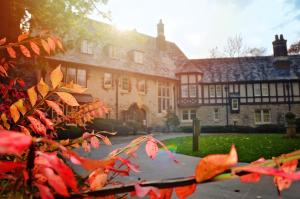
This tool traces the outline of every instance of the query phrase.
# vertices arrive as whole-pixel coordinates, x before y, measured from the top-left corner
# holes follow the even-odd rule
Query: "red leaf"
[[[33,137],[25,135],[22,133],[17,132],[2,130],[0,130],[0,154],[12,154],[21,155],[24,151],[28,149],[28,148],[31,144],[32,138]]]
[[[99,148],[99,141],[97,137],[95,136],[94,136],[90,139],[91,145],[93,148]]]
[[[36,163],[39,164],[49,167],[49,163],[52,169],[53,168],[59,175],[62,178],[66,185],[70,187],[74,192],[78,192],[77,183],[73,172],[61,159],[57,157],[57,153],[50,153],[52,154],[42,153],[40,152],[37,154],[41,155],[35,159]]]
[[[177,195],[179,199],[184,199],[188,197],[189,196],[194,193],[197,187],[197,184],[191,184],[193,185],[189,185],[180,187],[176,187],[175,189],[176,195]]]
[[[2,45],[6,43],[6,38],[2,38],[1,40],[0,38],[0,45]]]
[[[48,44],[45,40],[42,39],[41,42],[42,45],[47,54],[50,55],[50,48]]]
[[[166,188],[164,189],[160,189],[160,197],[156,196],[152,191],[149,195],[150,195],[150,199],[171,199],[173,190],[173,188]]]
[[[82,146],[85,152],[90,152],[91,148],[90,150],[90,145],[89,144],[85,139],[82,143]]]
[[[158,152],[158,147],[156,141],[153,139],[149,139],[151,140],[147,141],[145,149],[148,156],[152,159],[154,159],[156,156]]]
[[[25,164],[21,162],[4,161],[0,161],[0,174],[12,171],[13,170],[18,168],[22,168],[25,167]]]
[[[275,176],[274,178],[274,182],[280,191],[285,190],[283,189],[288,189],[291,185],[292,184],[292,180],[289,179],[284,177],[279,176]],[[286,173],[291,173],[291,174],[295,172],[297,168],[298,161],[297,160],[294,160],[286,162],[280,167],[280,170],[285,172]]]
[[[237,164],[238,159],[236,150],[234,145],[232,145],[231,149],[229,154],[219,154],[209,155],[200,160],[196,167],[195,173],[195,177],[197,182],[201,182],[209,179],[221,173]]]
[[[1,65],[0,66],[0,74],[1,72],[4,76],[8,76],[6,71],[4,67]]]
[[[28,116],[27,119],[30,121],[32,130],[36,133],[40,135],[42,135],[46,136],[46,128],[40,121],[36,119],[32,116]]]
[[[240,181],[244,183],[255,183],[260,181],[261,175],[257,173],[250,173],[252,174],[247,174],[240,177]]]
[[[151,192],[152,192],[158,197],[160,197],[160,192],[158,188],[151,186],[143,187],[138,184],[133,185],[135,186],[135,192],[136,196],[139,196],[137,197],[142,198],[149,194]]]
[[[46,117],[44,113],[39,110],[35,110],[35,111],[38,115],[41,120],[46,126],[48,129],[53,130],[54,130],[53,126],[55,125],[53,123],[50,119],[46,118]]]
[[[12,47],[8,47],[6,48],[8,53],[11,58],[16,58],[16,52],[15,51]]]
[[[26,84],[25,84],[24,80],[20,79],[17,79],[18,84],[23,88],[24,88]]]
[[[63,112],[57,103],[49,100],[46,100],[47,105],[53,109],[58,115],[64,116],[64,113]]]
[[[49,168],[42,168],[42,174],[45,175],[48,181],[48,182],[53,189],[59,194],[64,196],[69,197],[69,194],[66,186],[64,182],[60,176],[55,174],[53,170]]]
[[[51,192],[51,190],[46,186],[41,184],[37,184],[36,182],[35,186],[39,189],[40,195],[41,198],[44,199],[54,199],[54,197]]]
[[[22,133],[24,133],[26,135],[31,136],[30,132],[26,127],[19,125],[18,125],[20,128]]]
[[[24,56],[30,58],[31,56],[30,52],[27,47],[23,46],[25,45],[21,45],[19,46],[21,51]]]
[[[116,157],[116,160],[118,160],[128,167],[128,169],[133,171],[136,172],[140,172],[139,170],[139,166],[132,163],[127,159],[124,159],[120,157]]]
[[[38,55],[40,55],[40,49],[36,43],[32,41],[28,42],[30,43],[30,46],[34,53]]]

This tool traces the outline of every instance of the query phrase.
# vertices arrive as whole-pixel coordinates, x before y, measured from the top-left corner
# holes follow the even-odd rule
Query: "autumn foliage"
[[[114,132],[86,132],[78,139],[57,140],[57,130],[65,123],[72,123],[84,127],[85,122],[91,122],[94,118],[101,117],[108,112],[108,108],[99,99],[87,104],[79,104],[72,93],[83,93],[86,89],[72,82],[63,85],[63,74],[59,66],[52,71],[49,80],[40,79],[36,85],[28,87],[22,79],[10,79],[7,72],[12,67],[19,67],[16,63],[18,57],[32,58],[33,56],[50,55],[58,51],[64,51],[62,44],[57,37],[42,34],[38,37],[32,38],[28,34],[23,34],[18,37],[18,42],[6,44],[6,38],[0,39],[0,73],[1,77],[0,90],[1,97],[0,106],[1,115],[0,122],[0,188],[1,196],[14,198],[21,195],[28,197],[54,198],[58,196],[70,197],[76,194],[86,198],[91,191],[100,191],[103,187],[123,184],[115,178],[119,176],[128,176],[132,172],[139,172],[139,166],[132,162],[137,150],[145,144],[145,151],[149,158],[154,159],[159,151],[159,145],[164,148],[174,162],[179,163],[164,144],[150,135],[141,136],[133,140],[125,147],[114,150],[103,159],[88,159],[77,154],[73,149],[81,147],[88,153],[92,148],[99,149],[101,144],[112,145],[107,135],[114,135]],[[194,193],[199,183],[237,178],[246,183],[259,181],[262,175],[274,176],[274,183],[279,191],[289,188],[292,182],[300,179],[300,172],[295,172],[300,154],[300,150],[269,160],[260,159],[246,166],[236,167],[238,160],[238,155],[234,145],[232,145],[230,152],[226,154],[218,154],[210,155],[201,159],[195,169],[194,181],[186,185],[180,186],[171,186],[161,188],[153,186],[145,186],[139,181],[132,184],[134,190],[129,195],[140,197],[161,198],[168,199],[174,193],[180,198],[185,198]],[[70,164],[75,164],[89,171],[89,175],[85,179],[79,176],[71,169]],[[76,111],[66,114],[63,110],[63,106],[79,107]],[[111,193],[104,198],[115,198],[115,194]]]

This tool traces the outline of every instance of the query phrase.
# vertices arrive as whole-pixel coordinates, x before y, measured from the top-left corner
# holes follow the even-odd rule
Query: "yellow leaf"
[[[3,122],[4,126],[6,129],[10,129],[10,126],[8,122],[7,124],[7,117],[5,113],[2,113],[1,116],[1,118]]]
[[[76,99],[75,98],[75,97],[68,93],[64,92],[56,92],[56,93],[62,100],[64,102],[70,106],[79,106],[79,105]]]
[[[18,101],[14,103],[14,104],[22,115],[25,115],[27,111],[25,105],[24,107],[24,103],[23,99],[19,99]]]
[[[39,83],[38,82],[37,88],[40,94],[44,97],[48,94],[49,90],[49,88],[47,84],[43,81],[43,79],[42,77]]]
[[[20,114],[16,106],[14,104],[10,106],[10,110],[11,116],[12,117],[14,122],[16,123],[19,119],[20,118]]]
[[[63,79],[63,74],[61,70],[61,66],[59,65],[56,69],[52,71],[50,75],[50,79],[52,84],[53,89],[55,89],[60,83]]]
[[[35,90],[35,87],[34,86],[32,87],[27,90],[27,94],[28,94],[31,105],[34,106],[36,104],[37,98],[37,94]]]

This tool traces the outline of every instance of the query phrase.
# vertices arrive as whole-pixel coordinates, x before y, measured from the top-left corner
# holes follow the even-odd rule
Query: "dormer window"
[[[87,40],[82,40],[81,45],[81,53],[89,54],[93,54],[93,43]]]
[[[143,64],[144,58],[144,53],[140,51],[134,51],[133,54],[133,60],[134,62],[139,64]]]
[[[120,52],[118,47],[113,45],[109,45],[108,50],[108,55],[110,58],[117,59],[120,57]]]

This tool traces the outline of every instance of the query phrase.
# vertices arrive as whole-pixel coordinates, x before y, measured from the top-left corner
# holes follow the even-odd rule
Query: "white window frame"
[[[144,53],[140,51],[134,51],[133,54],[133,60],[134,62],[139,64],[143,64],[144,60]]]
[[[222,89],[221,85],[216,85],[216,97],[222,97]]]
[[[112,73],[104,73],[103,84],[104,88],[111,88],[112,86],[112,80],[113,82],[112,77]]]
[[[181,120],[184,121],[193,121],[192,115],[196,115],[195,116],[196,119],[197,117],[197,110],[195,109],[184,109],[183,111],[182,109],[181,116]],[[187,119],[184,119],[184,114],[186,117],[186,115],[188,116]],[[193,114],[192,113],[192,112],[196,112]]]
[[[271,110],[269,109],[258,109],[254,111],[254,120],[255,124],[259,125],[264,124],[270,124],[271,122]],[[268,121],[265,121],[265,111],[268,111],[269,117],[268,115],[269,119]],[[260,116],[260,121],[257,121],[256,118],[256,113],[259,112]]]
[[[81,53],[89,54],[93,54],[93,43],[85,39],[83,41],[82,39],[81,46]]]
[[[268,84],[262,84],[262,89],[261,87],[262,91],[262,96],[269,96],[269,91]]]
[[[188,88],[189,90],[188,84],[184,85],[181,85],[181,97],[184,98],[188,98],[189,91]]]
[[[209,85],[209,92],[210,98],[214,98],[215,96],[215,85]],[[214,92],[211,92],[212,91]]]
[[[260,84],[256,83],[254,85],[254,96],[258,96],[257,97],[261,96],[261,89]]]
[[[191,98],[197,97],[197,85],[196,84],[192,84],[190,85],[189,86],[189,92],[188,90],[189,94],[189,97],[193,97]]]
[[[169,83],[163,82],[158,82],[157,86],[158,106],[158,113],[162,113],[168,110],[171,106],[171,87]]]
[[[238,99],[234,98],[231,100],[231,106],[232,110],[239,110],[239,103]]]

